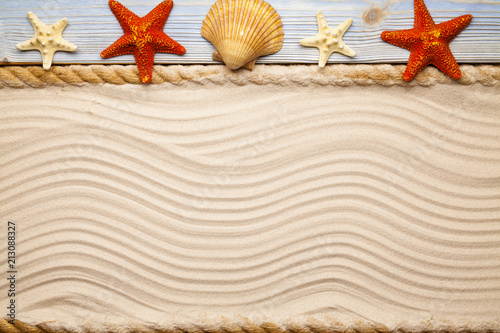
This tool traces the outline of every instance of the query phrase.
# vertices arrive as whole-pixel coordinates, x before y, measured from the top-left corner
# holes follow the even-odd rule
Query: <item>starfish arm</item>
[[[162,31],[156,31],[151,33],[152,40],[151,43],[155,52],[170,53],[181,55],[184,54],[186,50],[182,45],[175,41],[167,35]]]
[[[24,42],[19,43],[15,46],[20,50],[39,50],[40,48],[36,43],[36,38],[32,38],[28,40],[27,40]]]
[[[147,29],[151,28],[155,29],[162,30],[166,22],[173,7],[173,0],[164,0],[159,4],[151,11],[144,17],[142,19],[145,25],[146,30]]]
[[[46,25],[33,13],[28,11],[27,16],[35,31],[36,32],[40,27],[44,27]]]
[[[55,55],[56,50],[50,49],[52,50],[46,50],[46,52],[40,52],[42,53],[43,69],[45,70],[49,70],[52,64],[54,53]]]
[[[436,51],[432,59],[431,63],[444,73],[454,80],[460,79],[462,75],[459,66],[450,49],[446,43]]]
[[[473,17],[473,16],[469,14],[467,15],[463,15],[454,19],[436,25],[436,29],[440,32],[440,38],[443,39],[449,43],[469,25]]]
[[[414,29],[408,29],[406,30],[390,31],[386,31],[382,32],[381,37],[384,41],[396,46],[411,50],[413,46],[419,43],[420,39],[418,35]]]
[[[109,6],[111,10],[120,24],[125,34],[132,32],[130,25],[134,22],[138,22],[141,18],[128,9],[116,0],[109,0]]]
[[[77,46],[64,40],[65,39],[61,39],[57,41],[56,40],[57,50],[60,51],[65,51],[72,52],[76,51],[77,47]]]
[[[154,56],[155,52],[151,45],[145,44],[144,46],[136,48],[133,53],[139,72],[140,78],[142,83],[150,83],[152,76],[153,69],[154,63]]]
[[[351,25],[353,21],[353,19],[349,18],[351,19],[348,19],[338,26],[337,28],[339,32],[339,36],[342,37],[347,30]]]
[[[354,57],[355,56],[355,52],[350,48],[347,45],[343,44],[343,48],[338,51],[338,52],[342,54],[350,57]]]
[[[319,43],[318,41],[319,37],[320,36],[314,36],[316,37],[311,37],[300,40],[300,44],[303,46],[310,47],[318,47]]]
[[[319,65],[320,68],[326,67],[325,66],[332,52],[329,51],[325,49],[319,48],[320,52],[318,65]]]
[[[317,14],[316,19],[317,17],[318,30],[319,34],[322,34],[326,32],[329,28],[328,24],[322,12],[320,10]]]
[[[58,32],[60,32],[61,35],[62,33],[62,32],[66,27],[68,23],[68,22],[67,18],[63,18],[57,22],[52,26],[52,29]]]
[[[126,34],[121,37],[111,45],[103,51],[101,53],[101,57],[105,59],[121,55],[132,54],[134,53],[134,46],[135,48],[134,40],[132,35],[128,35]]]
[[[428,65],[431,61],[432,55],[426,53],[420,48],[412,51],[409,58],[407,66],[403,74],[403,78],[406,82],[410,81]]]
[[[434,21],[429,12],[423,0],[414,0],[414,13],[415,11],[414,27],[417,29],[423,29],[424,31],[428,31],[432,30],[435,26],[435,25]]]

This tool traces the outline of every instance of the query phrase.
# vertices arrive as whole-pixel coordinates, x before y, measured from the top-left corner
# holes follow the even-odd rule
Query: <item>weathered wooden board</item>
[[[322,10],[331,26],[336,26],[348,18],[354,18],[353,24],[344,37],[344,42],[358,53],[353,59],[339,54],[332,54],[329,63],[384,63],[407,62],[409,51],[387,44],[380,39],[381,31],[413,28],[413,0],[269,0],[282,17],[285,34],[284,46],[280,52],[260,59],[260,63],[314,63],[318,61],[318,49],[301,47],[298,40],[317,34],[316,13]],[[122,35],[122,30],[109,8],[106,0],[18,0],[14,1],[0,0],[0,59],[4,64],[41,63],[41,54],[37,51],[18,51],[15,45],[32,37],[33,30],[26,15],[29,11],[34,12],[45,24],[51,24],[64,17],[68,18],[69,24],[63,34],[63,38],[79,47],[76,53],[56,52],[53,64],[135,63],[131,55],[117,57],[105,60],[100,57],[100,52]],[[459,63],[500,63],[500,0],[427,0],[426,4],[437,24],[463,14],[473,14],[474,18],[470,26],[452,42],[451,48]],[[159,64],[172,64],[214,63],[211,58],[213,46],[201,37],[200,30],[202,22],[214,0],[177,0],[165,27],[165,32],[184,46],[187,51],[185,55],[157,54],[154,61]],[[160,0],[123,0],[122,3],[138,15],[142,17],[158,4]]]

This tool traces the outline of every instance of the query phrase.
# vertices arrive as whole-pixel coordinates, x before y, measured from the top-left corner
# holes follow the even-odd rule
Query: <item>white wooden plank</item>
[[[351,17],[355,21],[344,37],[344,42],[357,52],[353,59],[336,53],[330,57],[329,63],[384,63],[407,62],[409,51],[385,43],[380,38],[381,31],[407,29],[413,27],[413,0],[392,1],[388,0],[339,0],[335,1],[321,0],[269,0],[283,18],[285,41],[281,52],[260,59],[259,63],[316,63],[318,59],[318,49],[301,47],[298,40],[317,34],[316,13],[322,9],[330,25],[334,26]],[[82,64],[99,63],[106,64],[117,63],[126,64],[135,63],[132,55],[103,60],[99,53],[122,35],[122,30],[105,1],[82,0],[78,1],[70,0],[47,1],[39,0],[0,1],[0,58],[4,64],[41,63],[41,54],[37,51],[18,51],[15,45],[32,37],[33,30],[26,16],[27,11],[34,12],[44,23],[51,24],[65,16],[70,22],[63,35],[66,40],[78,46],[77,53],[56,52],[53,64],[78,63]],[[459,63],[500,63],[500,0],[425,0],[428,7],[437,24],[464,14],[475,15],[471,25],[452,42],[451,48]],[[200,30],[202,22],[214,0],[177,0],[164,31],[187,49],[186,55],[157,54],[154,62],[158,64],[214,63],[211,58],[213,46],[201,37]],[[145,15],[160,2],[152,0],[122,0],[123,4],[140,16]],[[369,13],[376,14],[377,10],[385,15],[381,21],[372,24]]]

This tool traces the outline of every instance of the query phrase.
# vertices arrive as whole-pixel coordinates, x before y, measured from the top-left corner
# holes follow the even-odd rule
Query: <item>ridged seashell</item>
[[[281,49],[284,35],[280,16],[272,6],[263,0],[217,0],[212,6],[203,22],[201,30],[202,36],[213,44],[217,50],[213,54],[213,60],[224,61],[227,67],[234,69],[242,67],[252,70],[258,57],[275,53]]]

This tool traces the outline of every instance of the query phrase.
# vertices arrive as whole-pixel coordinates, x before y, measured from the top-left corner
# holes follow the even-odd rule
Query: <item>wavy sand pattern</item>
[[[61,318],[78,321],[106,315],[141,320],[216,314],[258,316],[320,315],[351,316],[387,324],[428,319],[490,321],[500,318],[500,122],[498,89],[475,86],[439,85],[429,88],[334,87],[224,86],[186,84],[154,86],[95,86],[1,91],[0,100],[1,159],[0,164],[0,215],[18,225],[19,319],[35,322]]]

